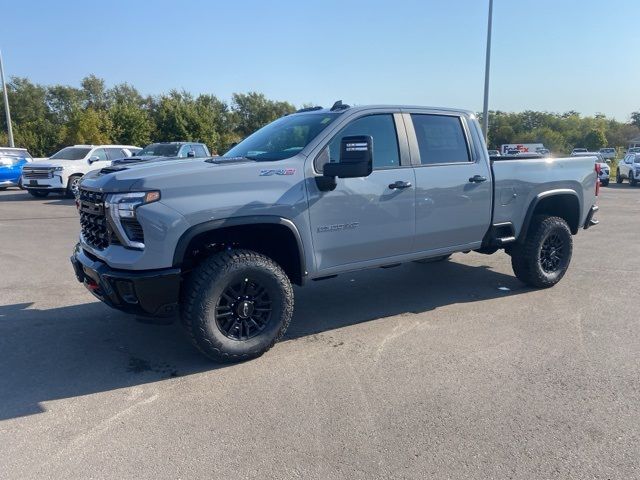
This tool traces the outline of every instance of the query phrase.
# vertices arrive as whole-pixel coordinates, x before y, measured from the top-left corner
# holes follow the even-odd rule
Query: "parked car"
[[[627,153],[640,153],[640,147],[633,147],[628,149]]]
[[[32,162],[33,158],[25,148],[0,147],[0,190],[4,190],[7,188],[12,186],[22,188],[21,176],[22,174],[23,166]]]
[[[403,262],[426,259],[445,260],[451,253],[472,250],[489,255],[503,248],[510,256],[515,276],[528,285],[540,288],[555,286],[566,272],[572,257],[572,235],[595,224],[597,178],[592,158],[507,158],[490,161],[481,130],[472,111],[395,106],[350,108],[338,101],[331,109],[308,110],[283,117],[260,129],[220,157],[162,161],[152,165],[112,166],[85,175],[79,190],[80,237],[71,259],[78,280],[95,296],[112,307],[140,315],[170,317],[179,313],[190,338],[199,350],[215,360],[234,361],[257,357],[269,349],[286,331],[293,313],[293,283],[300,285],[355,270],[396,265]]]
[[[112,160],[133,156],[133,152],[140,151],[139,147],[124,145],[75,145],[61,149],[46,161],[33,163],[23,169],[22,183],[32,196],[39,197],[45,197],[52,192],[64,193],[69,197],[73,197],[77,191],[77,187],[82,176],[90,171],[111,165]]]
[[[598,167],[598,177],[602,186],[608,186],[610,179],[610,168],[607,162],[604,158],[602,154],[598,152],[580,152],[578,153],[572,153],[571,157],[594,157],[595,163]]]
[[[635,186],[640,179],[640,152],[636,153],[627,153],[623,159],[618,164],[616,172],[616,183],[622,183],[624,178],[628,179],[631,186]]]
[[[607,162],[607,159],[610,163],[610,161],[615,159],[617,154],[615,148],[607,147],[605,148],[600,148],[599,152]]]
[[[582,153],[588,153],[588,149],[584,148],[574,148],[571,153],[573,154]]]
[[[158,160],[166,158],[205,158],[211,156],[206,145],[202,143],[186,142],[164,142],[160,143],[154,143],[147,146],[133,156],[115,160],[112,164],[125,164],[145,162],[154,160]]]
[[[541,148],[536,151],[536,152],[544,157],[548,157],[551,156],[551,153],[549,149],[545,148]]]
[[[493,150],[488,150],[488,153],[490,157],[494,157],[501,156],[500,152],[499,150],[491,149]]]

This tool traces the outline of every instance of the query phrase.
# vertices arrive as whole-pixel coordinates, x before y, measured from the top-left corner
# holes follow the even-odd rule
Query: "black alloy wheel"
[[[251,339],[261,333],[266,327],[271,319],[272,303],[267,289],[255,279],[245,278],[239,282],[227,286],[222,293],[216,306],[215,315],[216,323],[221,332],[230,339],[242,341]]]

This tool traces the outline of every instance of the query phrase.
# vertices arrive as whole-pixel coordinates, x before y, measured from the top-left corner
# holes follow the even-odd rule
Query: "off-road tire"
[[[451,256],[451,254],[447,254],[449,255],[443,255],[435,257],[428,258],[417,260],[414,262],[424,264],[441,262],[449,260]]]
[[[68,182],[65,193],[66,198],[75,198],[76,196],[74,189],[74,188],[77,189],[80,181],[82,177],[82,175],[73,175],[69,177]]]
[[[48,196],[50,192],[46,191],[29,189],[28,191],[31,196],[38,198],[44,198]]]
[[[200,352],[211,359],[221,362],[233,362],[242,361],[258,357],[267,351],[284,335],[292,318],[294,303],[294,296],[291,282],[280,266],[268,257],[252,251],[239,249],[214,254],[202,262],[188,277],[181,291],[181,317],[182,323],[192,342]],[[264,329],[251,338],[240,340],[228,337],[219,326],[216,314],[224,294],[231,285],[246,278],[256,279],[266,290],[271,301],[271,313]]]
[[[517,278],[526,284],[538,288],[545,288],[552,287],[562,279],[568,268],[571,260],[573,243],[571,232],[567,223],[564,219],[558,217],[541,215],[533,218],[524,242],[514,245],[510,251],[513,270]],[[562,241],[562,250],[561,259],[557,268],[552,271],[544,270],[541,252],[547,239],[551,239],[555,235]]]

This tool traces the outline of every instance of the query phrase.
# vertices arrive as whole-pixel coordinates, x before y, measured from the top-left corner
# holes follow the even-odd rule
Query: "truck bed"
[[[512,222],[516,238],[520,233],[530,205],[534,204],[535,198],[560,190],[566,190],[568,194],[575,194],[579,200],[580,208],[580,219],[579,226],[583,226],[591,207],[595,202],[595,193],[597,177],[595,170],[595,157],[532,158],[515,157],[511,158],[492,159],[491,164],[494,181],[494,204],[493,225]]]

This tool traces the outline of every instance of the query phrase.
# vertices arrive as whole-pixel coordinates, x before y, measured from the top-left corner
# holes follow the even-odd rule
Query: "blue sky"
[[[479,112],[482,107],[487,0],[426,0],[362,1],[334,0],[256,1],[250,0],[218,1],[64,1],[58,2],[1,0],[0,13],[3,19],[0,37],[7,75],[25,76],[39,83],[78,85],[83,76],[92,73],[105,79],[108,85],[127,81],[146,94],[156,94],[176,88],[198,93],[211,93],[228,100],[233,92],[259,91],[274,99],[328,106],[337,98],[353,104],[402,103],[468,108]],[[510,111],[533,110],[564,111],[573,109],[591,115],[598,111],[625,121],[631,112],[640,109],[640,0],[494,0],[494,21],[490,108]]]

